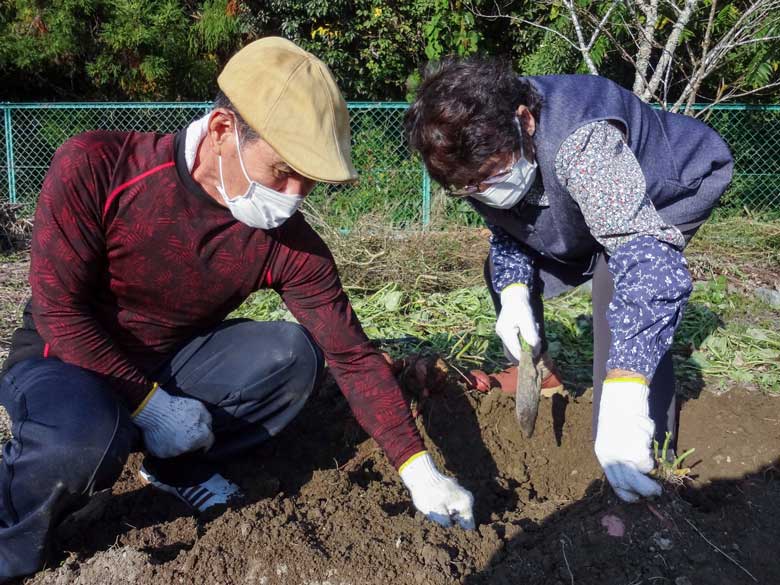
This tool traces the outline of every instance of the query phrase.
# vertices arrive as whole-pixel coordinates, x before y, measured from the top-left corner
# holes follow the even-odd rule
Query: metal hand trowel
[[[517,368],[517,382],[515,398],[515,409],[516,417],[525,437],[530,439],[533,434],[537,417],[541,390],[541,375],[537,368],[532,355],[532,349],[521,337],[520,341],[522,350]]]

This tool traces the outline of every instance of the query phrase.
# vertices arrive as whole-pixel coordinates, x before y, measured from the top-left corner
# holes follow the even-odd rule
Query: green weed
[[[655,477],[664,482],[676,485],[682,485],[686,479],[690,479],[690,473],[691,469],[688,467],[683,467],[683,461],[695,451],[695,448],[690,449],[678,456],[673,457],[673,452],[669,450],[669,445],[671,438],[671,433],[667,431],[663,444],[660,448],[657,440],[653,440],[653,450],[656,467],[650,475]]]

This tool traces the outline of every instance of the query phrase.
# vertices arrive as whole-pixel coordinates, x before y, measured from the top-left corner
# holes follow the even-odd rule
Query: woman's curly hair
[[[505,60],[478,58],[460,59],[449,58],[428,65],[414,102],[406,113],[405,130],[410,146],[420,152],[432,178],[444,186],[463,186],[483,180],[484,165],[495,153],[505,153],[519,149],[519,138],[513,118],[519,105],[525,105],[537,120],[542,106],[542,99],[530,82],[518,77]]]

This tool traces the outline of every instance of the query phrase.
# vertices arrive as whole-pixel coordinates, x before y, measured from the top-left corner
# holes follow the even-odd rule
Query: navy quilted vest
[[[656,110],[609,79],[589,75],[552,75],[525,78],[531,81],[544,99],[534,138],[538,166],[537,179],[542,181],[550,207],[540,207],[520,202],[514,209],[498,210],[471,199],[472,206],[489,222],[501,227],[515,238],[547,258],[568,264],[585,264],[601,247],[590,234],[579,207],[558,180],[555,171],[555,157],[563,141],[573,132],[585,124],[602,120],[616,121],[627,131],[627,142],[642,168],[647,183],[647,193],[661,216],[669,223],[679,225],[698,221],[707,217],[726,187],[699,189],[703,179],[719,168],[733,163],[729,149],[717,133],[705,124],[687,116]]]

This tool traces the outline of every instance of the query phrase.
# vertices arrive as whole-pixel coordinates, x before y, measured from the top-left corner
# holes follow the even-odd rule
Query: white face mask
[[[502,209],[508,209],[516,205],[526,194],[534,182],[538,165],[536,161],[530,162],[523,156],[523,137],[516,117],[515,122],[520,133],[520,139],[521,153],[519,158],[513,165],[508,175],[498,182],[491,184],[486,190],[470,195],[475,199],[491,207]]]
[[[216,187],[223,200],[235,218],[248,226],[263,229],[272,229],[281,225],[297,211],[303,202],[304,197],[299,195],[289,195],[269,188],[251,179],[246,171],[241,154],[237,129],[234,125],[238,157],[242,171],[249,185],[244,194],[231,199],[227,194],[224,184],[221,155],[217,157],[221,184]]]

